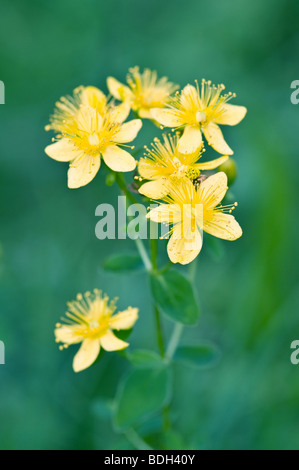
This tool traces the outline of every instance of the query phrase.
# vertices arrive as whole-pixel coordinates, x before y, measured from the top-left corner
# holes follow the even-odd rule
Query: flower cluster
[[[136,67],[130,69],[125,84],[112,77],[107,78],[108,97],[96,87],[78,87],[71,96],[62,97],[57,103],[46,130],[52,130],[55,134],[52,144],[44,149],[47,155],[57,161],[69,163],[68,178],[68,187],[73,189],[82,187],[91,182],[99,171],[102,159],[111,172],[132,172],[138,167],[137,185],[140,195],[158,203],[157,207],[149,211],[147,217],[154,222],[171,225],[167,252],[172,263],[189,264],[196,258],[202,248],[204,232],[219,238],[232,241],[242,236],[242,230],[232,214],[238,203],[228,205],[222,204],[228,189],[227,171],[233,152],[225,140],[220,125],[234,126],[241,122],[247,111],[245,107],[231,104],[234,93],[225,93],[224,85],[215,86],[210,81],[202,80],[201,84],[187,85],[181,90],[166,77],[159,78],[156,72],[146,69],[142,72]],[[113,316],[114,304],[108,303],[108,299],[97,292],[80,297],[70,304],[66,325],[57,325],[56,340],[66,345],[83,342],[74,362],[75,371],[82,370],[92,364],[98,356],[101,347],[109,351],[123,349],[128,345],[116,337],[111,330],[131,328],[137,320],[138,309],[131,309]],[[142,126],[142,119],[150,119],[159,129],[170,128],[169,132],[155,138],[151,146],[145,146],[145,154],[136,162],[131,143],[137,136]],[[204,138],[208,145],[221,156],[206,161],[204,157]],[[132,111],[134,117],[127,121]],[[212,174],[204,173],[214,170]]]

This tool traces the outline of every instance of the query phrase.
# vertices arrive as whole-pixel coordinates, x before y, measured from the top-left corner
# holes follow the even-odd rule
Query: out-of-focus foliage
[[[297,0],[241,1],[198,0],[163,2],[72,0],[2,0],[0,22],[0,78],[6,84],[6,104],[0,107],[0,313],[0,339],[6,343],[6,365],[0,367],[0,449],[132,448],[128,440],[110,425],[110,406],[120,377],[129,367],[126,359],[110,353],[85,373],[74,375],[71,364],[74,351],[60,353],[54,342],[53,329],[58,317],[64,313],[65,302],[77,293],[97,287],[120,299],[120,308],[133,304],[139,307],[141,318],[129,340],[136,349],[154,348],[155,344],[149,287],[142,272],[119,274],[102,270],[106,255],[135,249],[128,241],[98,241],[94,234],[96,206],[102,202],[116,202],[117,188],[105,186],[105,174],[100,173],[88,187],[75,191],[67,190],[66,169],[45,156],[43,150],[50,138],[43,130],[55,101],[81,84],[93,84],[105,90],[105,76],[112,75],[123,81],[129,66],[151,67],[180,85],[203,77],[225,85],[237,94],[236,104],[248,106],[248,117],[235,129],[224,128],[228,142],[235,151],[239,177],[233,188],[240,203],[236,215],[244,230],[243,238],[233,244],[223,243],[224,248],[207,244],[200,257],[195,283],[202,310],[199,326],[185,330],[184,343],[195,344],[211,340],[222,350],[221,361],[211,370],[199,370],[176,363],[172,419],[176,430],[165,437],[165,445],[176,447],[243,449],[299,448],[298,427],[299,401],[299,368],[290,364],[290,343],[299,337],[298,250],[297,236],[298,230],[298,108],[290,103],[290,83],[298,77],[299,30],[298,25],[299,4]],[[153,135],[153,125],[146,123],[139,138],[149,142]],[[155,446],[155,420],[143,433],[151,434]],[[165,333],[169,334],[171,323],[165,320]],[[161,252],[165,251],[165,242],[160,241]]]

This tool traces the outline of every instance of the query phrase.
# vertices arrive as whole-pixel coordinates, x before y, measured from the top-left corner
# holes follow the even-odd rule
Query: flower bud
[[[107,186],[111,186],[115,183],[115,179],[116,179],[115,173],[109,173],[106,178],[106,184]]]
[[[223,172],[227,175],[228,179],[228,184],[229,186],[233,184],[237,177],[238,176],[237,165],[234,159],[233,158],[229,158],[228,160],[224,162],[221,166],[218,167],[218,172]]]

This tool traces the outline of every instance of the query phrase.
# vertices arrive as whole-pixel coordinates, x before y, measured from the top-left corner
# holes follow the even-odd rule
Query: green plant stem
[[[181,338],[184,328],[183,324],[177,323],[174,328],[173,331],[167,350],[166,357],[169,361],[170,360],[172,359],[175,353]]]
[[[158,239],[150,239],[151,259],[149,257],[141,239],[137,238],[135,241],[137,248],[145,267],[149,275],[158,271]],[[156,326],[157,341],[160,353],[162,358],[165,359],[165,347],[160,314],[158,307],[155,304],[154,311]],[[123,174],[117,172],[115,175],[117,183],[120,189],[126,196],[129,201],[134,204],[139,203],[128,189]],[[131,442],[135,441],[135,446],[143,442],[143,445],[146,445],[135,431],[131,429],[126,433],[127,437]],[[163,410],[163,426],[165,431],[170,430],[170,423],[169,408],[165,407]]]
[[[130,202],[134,204],[138,203],[137,199],[134,197],[132,193],[128,190],[127,186],[123,173],[118,172],[116,173],[115,174],[115,179],[117,183],[121,190],[125,193],[126,197],[130,200]]]
[[[160,314],[159,310],[155,304],[154,309],[155,319],[156,325],[156,329],[157,341],[159,349],[160,354],[163,359],[165,356],[165,351],[164,340],[163,336],[162,329]]]
[[[136,245],[141,258],[147,271],[150,272],[152,271],[152,264],[146,250],[144,245],[141,239],[139,238],[138,237],[135,241],[135,243]]]
[[[158,256],[158,246],[157,239],[151,239],[150,242],[151,251],[152,261],[152,267],[153,271],[157,271],[158,267],[158,260],[157,262]]]
[[[150,272],[152,271],[153,267],[144,245],[141,239],[139,238],[138,238],[134,240],[138,251],[141,258],[147,271]],[[116,181],[120,189],[126,196],[129,201],[134,204],[137,204],[138,202],[130,191],[128,190],[124,176],[122,173],[116,173],[115,176]]]
[[[156,323],[156,327],[157,341],[160,353],[162,358],[166,357],[165,356],[165,348],[163,335],[162,328],[162,324],[159,310],[156,304],[154,307],[154,311]],[[158,268],[158,246],[157,239],[151,239],[150,242],[151,252],[151,256],[152,272],[157,272]]]
[[[162,328],[162,324],[161,319],[160,312],[156,304],[154,310],[156,323],[156,327],[157,341],[161,357],[164,359],[166,351],[165,350],[164,338]],[[158,240],[154,238],[150,240],[152,269],[152,272],[158,272]],[[162,412],[163,426],[164,432],[166,432],[171,428],[170,411],[169,406],[165,406]]]
[[[153,450],[139,435],[134,429],[129,429],[124,433],[129,442],[131,442],[137,450],[149,450],[149,451]]]
[[[189,271],[189,278],[192,284],[194,284],[196,278],[197,266],[197,258],[190,264]]]
[[[137,248],[145,267],[148,273],[156,272],[158,268],[157,257],[158,259],[158,248],[157,239],[150,239],[151,255],[151,261],[148,255],[144,245],[141,239],[137,238],[135,241]],[[165,353],[165,349],[163,336],[159,309],[155,305],[154,309],[156,324],[157,340],[160,353],[164,359]],[[129,190],[128,190],[123,174],[119,173],[116,173],[116,181],[119,186],[121,190],[125,194],[129,201],[135,204],[138,202]]]
[[[179,344],[182,334],[184,330],[184,326],[181,324],[177,323],[174,327],[172,335],[170,340],[168,346],[166,354],[166,358],[170,361],[173,357]],[[194,283],[196,277],[197,265],[197,258],[190,264],[189,271],[189,278],[192,283]]]

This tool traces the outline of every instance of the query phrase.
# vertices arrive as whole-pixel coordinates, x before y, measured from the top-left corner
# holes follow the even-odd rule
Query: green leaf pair
[[[132,363],[134,369],[128,373],[120,384],[115,402],[115,423],[118,429],[122,430],[137,426],[141,424],[170,403],[171,396],[172,380],[171,369],[165,360],[153,351],[139,350],[127,355],[127,359]],[[211,345],[206,344],[197,346],[183,346],[178,348],[174,356],[173,360],[198,369],[207,368],[212,366],[216,362],[220,355],[218,349]]]

